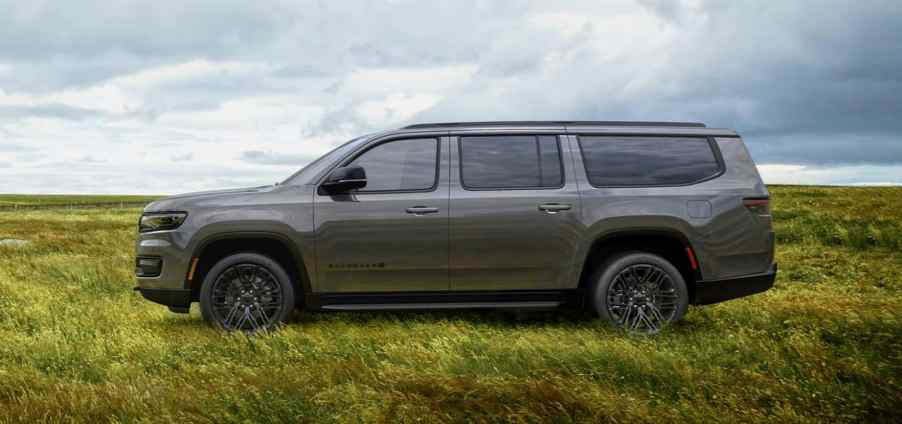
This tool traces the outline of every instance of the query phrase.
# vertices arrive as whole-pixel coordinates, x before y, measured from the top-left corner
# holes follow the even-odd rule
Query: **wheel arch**
[[[311,292],[311,288],[309,274],[300,251],[294,242],[282,234],[259,231],[238,231],[211,235],[200,241],[193,250],[191,261],[198,259],[192,276],[190,270],[185,280],[192,293],[192,300],[197,302],[203,281],[210,269],[221,259],[232,254],[243,252],[255,252],[271,258],[284,267],[292,279],[297,293],[296,304],[302,304],[304,297]]]
[[[694,295],[694,282],[701,280],[700,267],[697,262],[697,257],[689,239],[685,234],[676,229],[659,227],[660,228],[637,228],[617,230],[600,235],[593,240],[587,249],[581,265],[578,283],[578,289],[583,290],[589,287],[591,275],[611,257],[619,253],[629,251],[642,251],[658,255],[672,263],[680,272],[683,277],[690,292],[690,300]]]

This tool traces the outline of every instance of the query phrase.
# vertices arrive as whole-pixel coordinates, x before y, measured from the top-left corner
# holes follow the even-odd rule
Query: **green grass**
[[[630,336],[572,314],[540,314],[521,321],[499,312],[370,313],[303,314],[278,333],[256,337],[216,332],[203,325],[195,308],[190,316],[172,314],[131,292],[136,209],[41,210],[0,213],[0,237],[32,240],[24,249],[0,248],[0,422],[73,421],[247,422],[252,421],[583,421],[695,421],[886,422],[902,420],[902,229],[902,188],[842,188],[772,187],[781,271],[775,289],[760,295],[707,307],[691,308],[685,320],[657,337]],[[29,197],[1,196],[4,201],[31,202]]]
[[[38,206],[47,207],[56,206],[87,205],[117,203],[121,202],[130,203],[149,202],[161,196],[123,195],[28,195],[0,194],[0,208],[18,206]]]

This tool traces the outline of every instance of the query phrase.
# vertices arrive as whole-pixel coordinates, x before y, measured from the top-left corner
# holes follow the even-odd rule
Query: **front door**
[[[576,251],[580,242],[580,206],[578,188],[573,177],[568,139],[554,134],[533,134],[493,135],[452,136],[452,168],[457,172],[452,179],[450,255],[451,289],[457,291],[544,290],[566,288],[572,276]]]
[[[449,188],[447,142],[437,135],[375,141],[341,165],[361,165],[367,176],[367,186],[342,195],[317,194],[315,203],[317,291],[325,293],[407,292],[416,291],[445,291],[449,289],[448,270],[448,216]]]

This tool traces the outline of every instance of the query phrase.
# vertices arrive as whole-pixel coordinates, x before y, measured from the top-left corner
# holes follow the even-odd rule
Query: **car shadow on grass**
[[[302,312],[293,316],[287,325],[312,325],[338,322],[365,325],[394,324],[404,326],[408,325],[461,323],[467,325],[494,328],[525,328],[548,327],[589,328],[604,325],[601,321],[592,317],[588,314],[577,310],[563,309],[548,311],[526,310],[457,310],[389,311],[344,312]]]
[[[344,324],[365,326],[394,325],[402,327],[421,325],[436,325],[459,324],[474,327],[509,330],[524,329],[554,329],[587,330],[626,334],[627,332],[608,326],[605,322],[589,313],[575,308],[565,308],[556,310],[430,310],[353,312],[349,311],[303,311],[295,314],[283,325],[287,328],[296,328],[321,325]],[[196,310],[189,315],[178,315],[168,316],[154,323],[157,328],[174,330],[215,331],[214,327],[207,324]],[[700,333],[712,330],[714,326],[710,320],[684,320],[672,324],[664,333]]]

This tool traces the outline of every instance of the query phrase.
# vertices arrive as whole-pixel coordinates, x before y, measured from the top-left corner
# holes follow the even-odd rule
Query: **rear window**
[[[699,137],[640,137],[608,136],[579,136],[579,142],[589,181],[594,186],[655,186],[692,184],[716,175],[722,170],[708,139]]]
[[[562,163],[557,136],[535,136],[506,135],[502,136],[469,136],[460,138],[461,176],[465,188],[482,189],[511,188],[515,189],[536,188],[557,188],[563,185]]]

